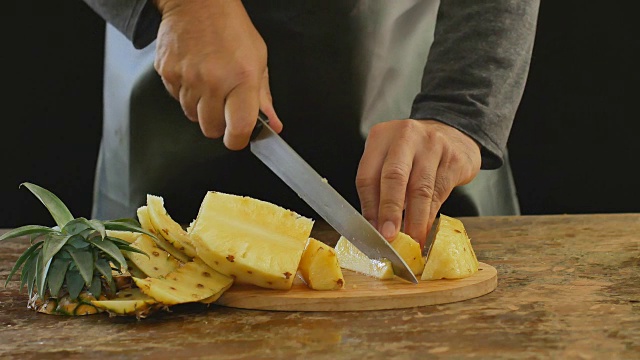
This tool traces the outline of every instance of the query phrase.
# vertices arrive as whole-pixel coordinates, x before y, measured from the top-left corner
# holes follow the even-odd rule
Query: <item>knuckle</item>
[[[403,210],[403,201],[398,201],[397,199],[393,199],[389,198],[390,199],[385,199],[381,200],[380,205],[380,209],[381,211],[389,214],[394,213],[401,213]]]
[[[397,162],[391,162],[385,166],[382,172],[382,180],[390,182],[403,182],[407,181],[409,174],[409,169],[407,165]]]

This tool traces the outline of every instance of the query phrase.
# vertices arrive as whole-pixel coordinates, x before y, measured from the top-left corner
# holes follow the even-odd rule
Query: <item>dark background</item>
[[[638,116],[634,110],[638,103],[640,76],[638,70],[639,31],[634,12],[620,6],[598,6],[594,3],[545,0],[541,4],[537,35],[528,84],[509,141],[510,154],[523,214],[601,213],[640,212],[640,192],[635,187],[640,142],[638,138]],[[101,132],[102,72],[104,22],[80,0],[55,2],[11,2],[0,23],[3,40],[2,64],[3,74],[3,120],[0,156],[2,167],[0,179],[0,228],[31,224],[49,224],[51,220],[46,210],[27,189],[17,187],[21,182],[30,181],[52,190],[65,201],[76,216],[90,216],[94,170]]]

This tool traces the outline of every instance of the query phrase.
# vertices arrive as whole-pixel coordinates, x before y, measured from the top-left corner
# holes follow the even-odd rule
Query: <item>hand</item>
[[[282,131],[282,125],[273,107],[268,81],[266,44],[253,25],[240,0],[154,0],[162,15],[157,41],[157,52],[154,65],[169,93],[179,101],[187,118],[199,123],[202,133],[209,138],[222,138],[226,147],[233,150],[239,150],[247,146],[260,108],[269,118],[271,127],[277,132]]]
[[[479,173],[481,162],[480,147],[473,139],[455,128],[434,120],[416,120],[408,119],[391,121],[378,124],[372,127],[367,138],[363,155],[357,172],[356,183],[363,216],[377,228],[386,239],[391,240],[397,235],[402,221],[403,211],[405,209],[404,231],[424,247],[427,234],[443,202],[447,199],[454,187],[468,183]]]

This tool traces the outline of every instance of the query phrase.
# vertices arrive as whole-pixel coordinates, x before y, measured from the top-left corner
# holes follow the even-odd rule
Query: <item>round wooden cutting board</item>
[[[448,280],[420,281],[415,285],[398,278],[381,280],[344,269],[345,286],[342,290],[324,291],[310,290],[298,277],[289,291],[265,289],[250,285],[234,285],[217,300],[216,304],[229,307],[247,309],[287,311],[353,311],[376,310],[406,308],[457,302],[481,296],[491,292],[497,287],[497,270],[490,265],[480,262],[478,271],[472,276],[464,279]]]

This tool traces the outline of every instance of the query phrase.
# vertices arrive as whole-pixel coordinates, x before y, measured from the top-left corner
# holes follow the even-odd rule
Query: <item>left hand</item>
[[[481,162],[480,147],[471,137],[448,125],[434,120],[420,120],[406,119],[381,123],[372,127],[367,138],[363,155],[360,162],[356,178],[356,184],[363,216],[373,224],[387,240],[393,239],[400,230],[404,209],[405,215],[403,231],[424,246],[427,234],[441,206],[451,193],[454,187],[469,183],[479,173]]]

